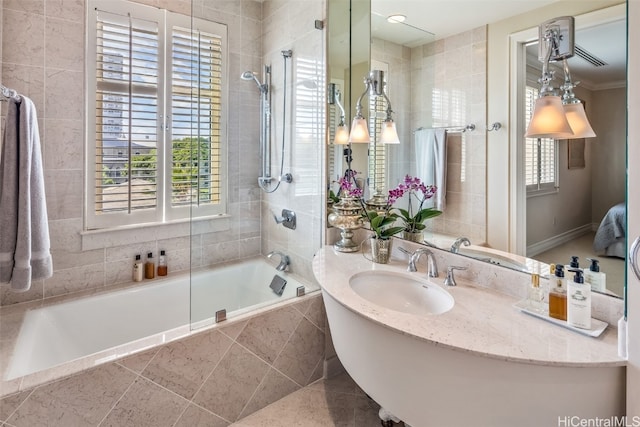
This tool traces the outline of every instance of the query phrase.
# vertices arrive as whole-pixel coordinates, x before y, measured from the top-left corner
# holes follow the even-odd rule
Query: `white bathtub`
[[[309,288],[290,274],[277,271],[261,257],[209,270],[163,279],[157,279],[141,286],[79,299],[28,311],[25,315],[4,380],[9,380],[67,364],[65,374],[77,371],[188,335],[193,330],[215,323],[215,312],[225,308],[229,319],[290,298],[296,295],[296,287],[305,286],[308,293]],[[270,289],[269,284],[276,273],[288,281],[282,296],[278,296]]]

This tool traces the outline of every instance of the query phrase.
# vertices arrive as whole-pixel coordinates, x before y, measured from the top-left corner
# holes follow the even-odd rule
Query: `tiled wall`
[[[321,295],[316,295],[254,317],[200,333],[133,356],[88,370],[74,376],[13,394],[0,400],[0,422],[14,427],[51,426],[121,426],[128,425],[140,427],[178,426],[183,427],[203,426],[216,427],[226,426],[309,384],[322,376],[325,333],[325,315]]]
[[[2,82],[34,100],[38,113],[44,161],[47,202],[54,268],[53,278],[35,282],[27,293],[13,293],[5,286],[0,287],[0,305],[33,300],[130,281],[133,256],[166,248],[171,272],[254,256],[266,250],[279,249],[293,254],[292,270],[311,279],[310,265],[312,254],[321,244],[320,198],[321,138],[315,134],[308,141],[296,134],[289,138],[286,163],[304,159],[304,164],[291,166],[295,181],[261,203],[263,195],[257,187],[259,122],[258,95],[255,85],[240,79],[240,73],[245,70],[261,71],[263,51],[267,53],[267,61],[279,66],[281,59],[277,54],[281,48],[294,48],[294,60],[310,59],[318,64],[318,74],[324,68],[323,31],[313,30],[313,19],[323,19],[325,1],[313,1],[311,11],[303,1],[257,1],[193,0],[193,15],[227,24],[229,31],[230,112],[229,117],[229,218],[168,225],[107,233],[83,233],[84,64],[85,0],[3,0],[2,5]],[[283,207],[298,210],[298,228],[294,233],[276,225],[268,211],[280,212]],[[192,12],[191,0],[136,0],[143,3],[185,14]],[[320,132],[323,128],[317,121],[324,105],[323,90],[319,89],[312,128]],[[277,106],[274,118],[280,122],[281,107]],[[281,135],[282,127],[277,124],[275,134]],[[274,73],[274,83],[279,82],[280,73]],[[293,123],[289,120],[287,126],[293,135]],[[281,98],[274,92],[274,103]],[[299,24],[289,26],[288,19]]]
[[[422,127],[457,126],[472,123],[476,125],[476,131],[462,134],[451,134],[448,141],[447,161],[447,206],[443,215],[427,222],[427,226],[434,231],[455,236],[468,236],[475,245],[486,241],[486,50],[486,26],[475,29],[411,49],[411,129]]]

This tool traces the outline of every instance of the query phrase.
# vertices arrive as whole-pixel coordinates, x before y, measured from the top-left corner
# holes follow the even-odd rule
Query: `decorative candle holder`
[[[353,241],[354,230],[362,227],[362,206],[358,197],[342,197],[339,202],[333,205],[333,212],[328,217],[329,224],[341,230],[341,239],[333,245],[334,249],[339,252],[359,252],[360,246]]]

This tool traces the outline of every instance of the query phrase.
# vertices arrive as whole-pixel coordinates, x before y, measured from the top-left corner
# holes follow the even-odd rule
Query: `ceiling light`
[[[401,14],[395,14],[387,17],[387,22],[394,24],[397,23],[402,23],[406,20],[406,16]]]

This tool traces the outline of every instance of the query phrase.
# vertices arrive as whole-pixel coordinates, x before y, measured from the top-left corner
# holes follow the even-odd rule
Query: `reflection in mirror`
[[[436,0],[411,1],[393,0],[371,0],[371,66],[351,67],[353,93],[361,91],[362,79],[371,68],[387,69],[388,93],[392,100],[401,145],[386,148],[384,162],[377,162],[373,173],[366,161],[367,152],[353,152],[354,163],[365,182],[370,183],[374,177],[385,176],[382,184],[377,178],[374,188],[393,189],[406,174],[419,175],[419,128],[463,127],[473,123],[474,131],[446,133],[446,162],[444,214],[428,221],[425,242],[449,251],[454,240],[462,236],[470,238],[473,246],[460,248],[460,253],[510,268],[546,274],[547,262],[568,263],[571,255],[580,256],[582,268],[588,268],[587,257],[598,257],[603,272],[607,273],[607,293],[621,296],[624,283],[624,261],[592,250],[597,228],[611,207],[624,199],[625,167],[625,113],[619,110],[625,101],[626,55],[622,56],[622,73],[611,80],[599,80],[589,73],[595,68],[591,64],[579,65],[580,57],[572,58],[571,69],[573,80],[583,82],[575,90],[577,97],[584,101],[589,119],[599,137],[580,143],[558,141],[556,154],[558,185],[547,195],[528,194],[522,184],[525,214],[517,216],[525,221],[514,221],[524,243],[508,253],[491,249],[489,243],[499,230],[488,229],[489,195],[487,163],[491,164],[487,148],[494,139],[514,139],[516,122],[509,127],[509,117],[487,117],[487,106],[505,99],[487,92],[489,73],[496,65],[487,63],[487,50],[501,49],[508,59],[510,33],[531,29],[547,19],[569,14],[576,16],[576,44],[598,57],[606,54],[591,45],[599,39],[605,47],[619,46],[625,52],[626,31],[614,31],[611,26],[614,21],[626,22],[624,4],[615,20],[609,16],[599,22],[588,22],[580,17],[591,10],[584,4],[538,0],[523,2],[499,2],[488,0],[467,3],[463,11],[455,2]],[[494,151],[491,158],[498,155],[513,168],[516,164],[523,183],[525,159],[515,162],[515,153]],[[378,24],[386,22],[384,18],[397,13],[407,15],[403,25],[389,24],[392,30],[378,30]],[[425,40],[419,41],[414,37],[398,38],[405,27],[418,28],[425,32]],[[515,181],[500,183],[511,210],[516,203],[507,194],[519,184]],[[537,86],[540,64],[535,54],[527,64]],[[511,29],[498,44],[488,34],[506,27]],[[508,73],[498,70],[505,78],[503,95],[510,90]],[[502,122],[502,130],[490,131],[486,123]],[[524,144],[525,127],[517,130],[518,144]],[[618,68],[620,59],[611,60],[602,69]],[[569,168],[570,155],[573,165],[584,163],[584,167]],[[346,115],[354,114],[352,103]],[[335,59],[330,49],[329,64]],[[510,105],[524,111],[525,101],[522,106]],[[608,34],[615,36],[613,40],[603,38]],[[527,42],[537,39],[537,31]],[[616,5],[615,0],[601,4]],[[441,19],[445,16],[455,16],[455,19]],[[510,66],[506,58],[503,67]]]
[[[537,140],[525,138],[526,230],[527,255],[546,263],[559,262],[567,263],[571,256],[578,256],[581,268],[590,268],[590,259],[597,259],[597,268],[606,273],[606,286],[598,290],[622,297],[625,266],[625,238],[626,214],[625,203],[626,118],[626,20],[624,15],[613,15],[592,20],[575,29],[575,55],[567,60],[573,80],[582,82],[574,90],[576,95],[585,105],[588,117],[596,134],[595,138],[559,140],[543,139],[542,144],[547,148],[545,156],[536,157]],[[537,42],[526,45],[526,80],[523,84],[527,96],[533,96],[539,86],[534,77],[540,74],[540,63],[537,58]],[[532,174],[533,170],[545,171],[540,175]],[[562,76],[564,70],[558,69],[555,74]]]

